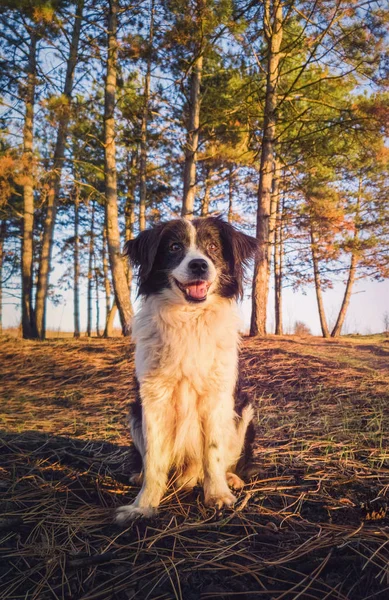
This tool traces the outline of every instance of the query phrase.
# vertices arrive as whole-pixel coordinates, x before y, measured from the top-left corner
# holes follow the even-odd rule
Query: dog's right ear
[[[149,275],[153,266],[157,252],[163,227],[162,225],[157,225],[155,228],[142,231],[136,238],[127,241],[124,247],[123,255],[128,256],[133,266],[139,267],[139,271],[138,274],[140,283],[144,283]]]

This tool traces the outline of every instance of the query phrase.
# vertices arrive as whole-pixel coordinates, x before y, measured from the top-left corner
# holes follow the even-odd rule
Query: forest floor
[[[389,595],[389,338],[363,336],[332,341],[292,337],[243,340],[242,355],[247,387],[256,402],[257,434],[255,454],[256,474],[240,493],[235,508],[218,513],[202,505],[201,489],[189,494],[169,491],[156,518],[120,528],[112,523],[113,509],[133,499],[138,489],[128,484],[134,458],[126,425],[127,407],[133,396],[133,347],[126,339],[56,340],[29,342],[3,336],[0,345],[0,599],[159,600],[235,599],[388,599]]]

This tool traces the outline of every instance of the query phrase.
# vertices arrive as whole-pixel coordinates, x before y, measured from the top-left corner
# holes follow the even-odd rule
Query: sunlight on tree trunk
[[[100,313],[99,290],[99,274],[98,270],[97,265],[96,255],[94,255],[94,268],[95,290],[96,295],[95,299],[96,319],[96,333],[97,337],[101,337],[100,328]]]
[[[185,155],[185,159],[183,181],[183,193],[182,216],[191,219],[193,218],[194,204],[196,189],[196,168],[199,138],[200,110],[201,99],[200,96],[200,89],[203,65],[203,56],[201,53],[195,61],[191,75],[189,109]]]
[[[228,222],[232,224],[233,218],[233,204],[234,184],[234,180],[235,174],[234,165],[230,164],[228,170]]]
[[[279,188],[280,178],[280,164],[279,160],[275,157],[274,164],[274,169],[272,185],[271,201],[270,205],[269,228],[268,254],[267,258],[268,270],[268,280],[270,280],[271,272],[272,258],[274,250],[275,235],[275,231],[277,214],[277,207],[279,204],[279,200],[280,192]]]
[[[329,338],[330,334],[327,322],[324,305],[322,292],[320,271],[319,264],[319,259],[317,253],[317,240],[313,229],[313,225],[311,224],[310,234],[311,242],[311,249],[313,266],[314,274],[314,279],[317,302],[322,334],[324,338]]]
[[[22,255],[21,267],[22,273],[22,334],[25,339],[35,337],[32,299],[33,281],[32,283],[33,255],[34,202],[33,163],[33,136],[34,114],[35,91],[36,85],[36,50],[37,40],[35,32],[32,30],[30,40],[29,60],[26,91],[25,110],[25,116],[23,138],[23,156],[25,172],[25,182],[23,188],[23,222]]]
[[[117,0],[111,0],[109,9],[108,24],[108,46],[107,69],[105,91],[104,132],[105,138],[105,182],[107,238],[109,255],[115,299],[119,312],[123,335],[130,335],[133,312],[127,282],[124,260],[121,253],[121,247],[118,216],[117,184],[115,138],[115,119],[114,115],[117,79],[117,15],[118,7]]]
[[[358,262],[358,256],[356,252],[356,247],[358,243],[359,236],[360,218],[361,199],[362,189],[362,181],[360,176],[359,181],[357,202],[356,209],[355,224],[353,240],[353,245],[349,270],[348,278],[342,303],[336,323],[331,333],[331,337],[336,337],[340,336],[344,323],[351,298],[353,286],[355,281]]]
[[[79,197],[80,193],[79,188],[76,184],[74,191],[74,338],[80,338],[80,296],[79,287],[80,273],[79,250],[80,241],[79,230]]]
[[[135,151],[131,153],[131,158],[128,166],[127,167],[127,194],[125,208],[125,241],[127,241],[134,238],[135,220],[135,183],[136,179],[134,174],[136,159],[136,155]],[[127,261],[126,266],[126,274],[129,293],[131,293],[131,288],[133,273],[130,261]]]
[[[282,297],[282,286],[283,264],[283,200],[280,193],[278,194],[276,215],[275,236],[274,263],[275,300],[275,335],[283,335]]]
[[[144,88],[144,94],[141,127],[140,157],[139,166],[139,178],[140,182],[139,195],[139,230],[142,231],[146,228],[146,210],[147,188],[146,182],[147,162],[147,127],[149,107],[151,71],[152,53],[152,49],[154,30],[154,0],[151,0],[150,11],[150,17],[147,64]]]
[[[200,213],[201,217],[206,217],[209,213],[209,207],[211,198],[210,195],[212,187],[212,178],[214,173],[214,169],[208,166],[205,170],[204,194],[201,204],[201,211]]]
[[[269,285],[268,250],[269,238],[269,224],[274,162],[274,151],[276,131],[276,120],[277,90],[279,75],[280,49],[282,40],[283,30],[282,20],[283,16],[282,4],[277,0],[266,0],[264,6],[264,29],[267,45],[267,77],[264,118],[258,194],[257,225],[257,236],[259,247],[255,262],[252,295],[252,311],[250,331],[251,336],[266,335],[267,304]]]
[[[71,41],[63,94],[65,105],[59,121],[53,164],[47,186],[47,204],[39,269],[35,311],[37,335],[41,339],[45,339],[46,327],[46,310],[53,244],[53,240],[61,178],[69,120],[75,68],[78,60],[78,51],[84,4],[84,0],[78,1]]]
[[[351,259],[349,274],[343,299],[340,311],[334,328],[331,333],[331,337],[336,337],[340,336],[342,328],[343,327],[351,297],[353,286],[355,281],[357,264],[358,264],[358,259],[355,253],[353,253]]]
[[[104,332],[104,337],[107,338],[112,337],[113,333],[113,329],[114,321],[117,311],[117,307],[116,300],[114,299],[111,307],[108,313],[106,324]]]
[[[106,227],[104,227],[103,236],[103,253],[102,260],[103,264],[104,286],[105,290],[106,310],[106,319],[104,332],[103,336],[106,338],[108,337],[112,337],[113,331],[113,325],[117,310],[117,306],[114,298],[111,308],[111,287],[109,275],[109,267],[107,253],[107,238]]]
[[[92,301],[93,279],[93,272],[94,250],[94,242],[95,234],[94,230],[95,224],[95,203],[92,199],[91,206],[91,218],[89,238],[89,251],[87,283],[87,336],[91,338],[92,332]]]

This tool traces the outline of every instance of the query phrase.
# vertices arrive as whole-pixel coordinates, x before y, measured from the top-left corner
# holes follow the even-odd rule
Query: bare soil
[[[126,600],[131,598],[161,600],[249,599],[383,599],[389,597],[389,451],[389,342],[383,337],[326,341],[319,338],[276,337],[243,340],[242,359],[246,387],[255,399],[257,434],[254,475],[239,495],[236,508],[218,513],[203,506],[201,489],[187,495],[169,490],[157,518],[120,528],[112,523],[113,508],[132,501],[138,489],[128,484],[134,457],[126,424],[127,407],[133,396],[133,347],[126,339],[70,339],[28,342],[8,336],[0,340],[0,599]]]

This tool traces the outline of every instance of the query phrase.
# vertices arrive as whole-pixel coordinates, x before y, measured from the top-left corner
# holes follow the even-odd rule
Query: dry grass
[[[42,343],[3,338],[0,349],[1,379],[0,489],[1,497],[0,542],[0,598],[9,599],[181,599],[266,598],[275,600],[308,599],[383,599],[389,596],[389,525],[386,513],[389,479],[388,458],[389,343],[381,338],[324,342],[317,338],[289,338],[244,341],[242,356],[247,385],[256,400],[258,427],[256,454],[257,474],[241,493],[235,510],[218,514],[202,506],[200,491],[188,496],[170,491],[157,518],[121,529],[111,523],[113,507],[132,500],[138,490],[127,483],[133,462],[126,425],[126,406],[132,395],[133,349],[127,340],[53,340]],[[366,511],[360,505],[370,502]]]

